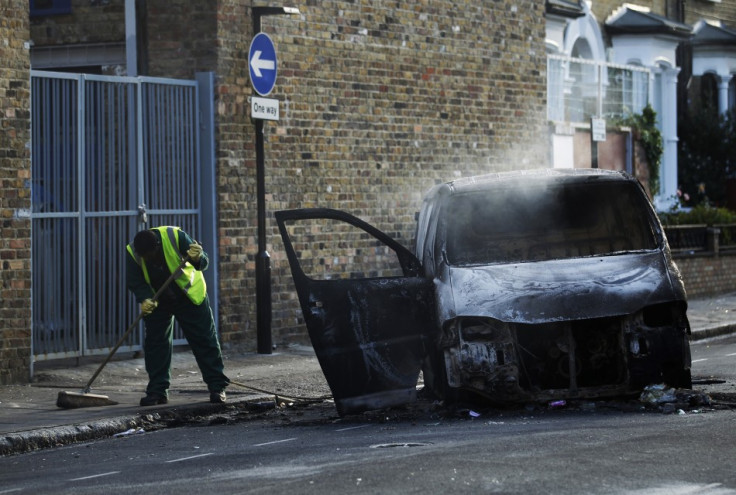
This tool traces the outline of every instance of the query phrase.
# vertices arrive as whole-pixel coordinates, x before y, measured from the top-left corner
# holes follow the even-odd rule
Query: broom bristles
[[[96,394],[71,392],[67,391],[63,391],[58,394],[57,403],[56,403],[58,407],[67,409],[87,407],[98,407],[119,404],[116,401],[110,400],[108,396]]]

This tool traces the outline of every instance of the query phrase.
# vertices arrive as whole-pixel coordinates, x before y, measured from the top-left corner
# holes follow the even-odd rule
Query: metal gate
[[[140,229],[162,225],[178,225],[203,243],[211,258],[215,258],[213,207],[203,208],[210,217],[202,218],[201,189],[214,180],[211,131],[203,133],[200,124],[211,124],[206,114],[200,123],[202,89],[212,92],[211,74],[189,81],[141,77],[116,77],[32,71],[31,101],[32,143],[31,189],[32,199],[32,342],[34,361],[108,353],[137,315],[139,308],[126,288],[125,247]],[[142,327],[132,334],[119,350],[139,350],[142,343]],[[211,300],[216,289],[216,259],[212,259],[208,283]],[[183,343],[177,328],[177,343]],[[208,137],[202,147],[203,134]],[[205,100],[212,101],[211,92]]]

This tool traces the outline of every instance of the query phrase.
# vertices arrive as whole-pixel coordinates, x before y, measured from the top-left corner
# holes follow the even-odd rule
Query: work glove
[[[152,313],[157,306],[158,306],[158,302],[153,300],[154,299],[146,299],[140,304],[142,316],[147,316]]]
[[[202,246],[195,242],[190,245],[187,254],[190,260],[196,263],[199,262],[200,258],[202,254],[203,250]]]

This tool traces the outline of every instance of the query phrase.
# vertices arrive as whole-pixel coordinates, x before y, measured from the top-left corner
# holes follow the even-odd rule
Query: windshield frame
[[[442,253],[441,259],[450,266],[472,266],[496,264],[522,263],[619,255],[650,252],[662,249],[664,245],[663,232],[657,216],[645,192],[636,181],[607,180],[603,181],[584,181],[523,184],[517,183],[495,184],[482,190],[475,190],[446,195],[443,204],[440,223],[434,249],[440,249]],[[613,193],[626,193],[631,204],[627,214],[640,223],[636,227],[645,238],[643,244],[626,246],[623,236],[618,239],[619,247],[614,246],[609,249],[591,249],[590,253],[571,250],[563,255],[542,249],[537,255],[531,255],[531,251],[525,255],[502,255],[483,257],[469,256],[464,259],[453,252],[453,242],[448,242],[448,237],[458,225],[452,211],[456,202],[472,196],[492,197],[497,194],[504,195],[522,195],[521,191],[526,192],[526,201],[534,201],[540,198],[538,193],[544,189],[563,193],[578,190],[575,188],[589,188],[583,193],[588,194],[605,189],[609,196]],[[533,232],[525,235],[522,227],[518,231],[522,237],[534,236]],[[535,243],[544,246],[550,238]],[[585,236],[579,238],[577,242],[588,241]],[[609,204],[604,209],[614,211]],[[554,229],[546,229],[551,232],[560,232]],[[608,204],[602,201],[598,204]],[[624,227],[629,224],[623,222]]]

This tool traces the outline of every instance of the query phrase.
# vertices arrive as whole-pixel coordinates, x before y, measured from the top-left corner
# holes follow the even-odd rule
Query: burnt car
[[[426,194],[417,221],[414,253],[374,227],[347,213],[326,209],[281,210],[276,215],[309,334],[341,414],[389,406],[414,400],[420,369],[427,389],[448,400],[477,396],[499,403],[638,395],[646,385],[662,383],[681,388],[691,388],[686,292],[656,214],[640,182],[625,173],[594,169],[576,170],[544,169],[465,178],[435,186]],[[303,265],[325,246],[323,237],[316,248],[309,238],[325,228],[343,250],[355,243],[354,256],[392,253],[399,268],[394,272],[354,272],[333,262],[328,276],[315,278],[304,272]],[[295,245],[292,238],[301,231],[291,225],[299,220],[318,220],[349,224],[362,233],[338,242],[334,225],[311,226],[304,242]]]

